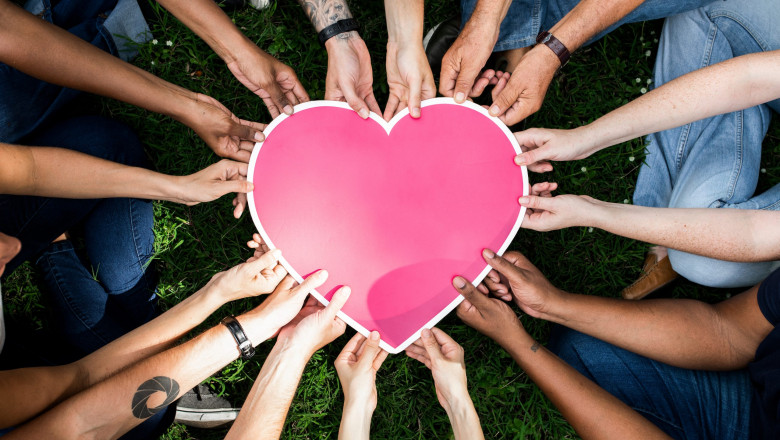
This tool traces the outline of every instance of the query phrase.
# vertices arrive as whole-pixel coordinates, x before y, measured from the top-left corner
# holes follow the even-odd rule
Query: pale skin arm
[[[199,336],[181,345],[153,356],[94,385],[13,431],[9,438],[116,438],[150,417],[204,379],[237,358],[239,353],[235,340],[225,326],[218,325]],[[255,309],[236,318],[254,346],[271,337],[288,321],[294,317],[310,291],[323,283],[327,277],[327,272],[318,271],[296,287],[291,277],[286,277],[277,287],[273,294]],[[143,392],[162,383],[164,388],[151,393]]]
[[[436,90],[432,72],[429,65],[422,45],[423,35],[423,19],[424,5],[422,0],[388,0],[384,1],[388,31],[387,55],[386,66],[390,93],[384,114],[384,119],[389,120],[396,114],[408,106],[410,114],[414,119],[421,116],[421,101],[436,96]]]
[[[142,168],[128,166],[69,150],[59,148],[19,146],[0,143],[0,194],[26,195],[77,199],[127,197],[169,201],[191,205],[216,199],[229,192],[245,193],[252,190],[253,185],[245,180],[247,164],[224,160],[190,176],[170,176]]]
[[[239,141],[263,141],[262,126],[256,123],[240,120],[219,103],[211,98],[174,85],[100,50],[60,28],[38,18],[5,0],[0,0],[0,19],[5,24],[0,30],[0,61],[43,81],[115,99],[169,116],[189,126],[219,155],[248,162],[251,148]]]
[[[745,367],[753,358],[757,347],[773,328],[760,311],[756,298],[758,286],[715,305],[693,300],[677,299],[664,299],[633,301],[595,296],[571,294],[556,288],[521,254],[512,251],[501,258],[487,250],[482,254],[488,264],[504,277],[502,283],[507,283],[514,301],[528,315],[564,325],[630,351],[658,361],[683,368],[710,370],[733,370]],[[500,286],[488,278],[487,287],[496,291]]]
[[[600,150],[634,138],[680,126],[702,119],[747,108],[780,98],[780,78],[775,74],[780,66],[780,50],[741,56],[686,74],[657,88],[587,125],[570,130],[531,129],[516,133],[516,138],[528,151],[516,157],[515,162],[519,165],[529,165],[542,161],[561,161],[582,159]]]
[[[279,332],[279,336],[248,396],[237,419],[226,436],[226,440],[243,439],[277,439],[281,434],[288,411],[305,367],[312,355],[319,349],[345,332],[346,324],[336,316],[349,297],[351,290],[347,287],[341,287],[333,296],[327,307],[322,307],[314,298],[310,298],[297,316]]]
[[[609,439],[615,438],[628,439],[668,439],[666,435],[646,419],[533,340],[525,330],[512,309],[502,300],[489,297],[476,289],[462,277],[456,277],[452,283],[466,299],[458,306],[457,314],[466,323],[487,336],[493,339],[507,351],[524,371],[545,394],[582,438]]]
[[[554,197],[525,196],[520,199],[520,203],[528,208],[522,227],[535,230],[546,231],[575,226],[588,226],[597,227],[614,234],[686,252],[722,260],[752,262],[780,259],[780,229],[776,227],[780,219],[780,213],[773,211],[730,209],[710,209],[654,208],[598,201],[587,196],[563,195]]]
[[[80,360],[63,366],[30,368],[0,371],[0,384],[10,396],[27,396],[23,399],[9,399],[5,405],[0,405],[0,427],[6,427],[20,424],[55,404],[101,381],[122,369],[139,361],[165,350],[186,333],[199,324],[220,307],[229,301],[270,292],[287,273],[278,262],[279,250],[265,253],[258,252],[245,263],[218,274],[204,287],[152,321],[138,328]]]
[[[503,90],[493,90],[494,101],[489,110],[491,115],[499,117],[508,125],[512,125],[522,120],[540,108],[556,70],[560,67],[560,61],[550,48],[538,44],[522,57]],[[548,31],[557,38],[572,52],[591,38],[618,21],[641,4],[643,0],[582,0],[555,25]]]

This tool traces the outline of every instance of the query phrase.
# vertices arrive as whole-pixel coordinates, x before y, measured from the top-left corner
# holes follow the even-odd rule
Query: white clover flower
[[[151,61],[150,65],[151,64],[153,67],[155,65],[155,61]]]
[[[629,204],[629,199],[624,199],[623,203],[625,204]]]
[[[640,93],[645,94],[647,91],[647,89],[643,87],[640,89]]]
[[[633,156],[631,156],[627,159],[631,162],[634,162],[635,161],[635,157]]]
[[[641,81],[641,80],[638,76],[635,80],[636,83],[640,83]]]
[[[645,52],[645,56],[648,57],[652,56],[651,55],[651,51],[649,50],[648,50]]]
[[[581,170],[583,173],[587,171],[587,168],[583,166],[582,168],[581,166]]]
[[[766,174],[767,171],[766,168],[761,168],[760,171],[762,174]]]
[[[588,227],[588,232],[591,233],[593,232],[594,228],[592,227]]]
[[[655,35],[656,34],[655,30],[651,30],[650,33],[651,35]]]
[[[171,40],[167,40],[166,43],[166,45],[170,47],[171,46],[173,46],[173,42]]]
[[[640,36],[640,41],[644,41],[644,37],[642,36]]]
[[[653,39],[654,43],[658,43],[660,41],[656,38]]]
[[[156,39],[154,39],[151,41],[153,45],[157,45],[158,44],[158,40]]]
[[[646,81],[646,84],[649,85],[652,83],[652,79],[650,78],[649,77]]]

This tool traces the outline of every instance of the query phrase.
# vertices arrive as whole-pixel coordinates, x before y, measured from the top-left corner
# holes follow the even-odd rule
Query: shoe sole
[[[236,419],[240,409],[204,409],[190,410],[177,408],[174,422],[198,428],[212,428],[217,427],[231,423]]]

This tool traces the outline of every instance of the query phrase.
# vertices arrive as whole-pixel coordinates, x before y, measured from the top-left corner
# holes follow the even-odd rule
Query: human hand
[[[490,291],[496,291],[502,288],[511,292],[513,300],[522,311],[532,317],[545,319],[548,311],[558,309],[558,304],[564,297],[566,293],[552,285],[547,279],[525,256],[518,252],[507,252],[502,258],[489,249],[483,249],[483,258],[502,278],[500,283],[496,283],[493,278],[487,277],[484,282]]]
[[[327,40],[325,44],[328,54],[328,71],[326,77],[326,83],[325,100],[345,101],[364,119],[368,118],[370,110],[381,116],[381,111],[374,96],[372,87],[373,81],[371,62],[369,53],[364,41],[355,32],[343,33]]]
[[[282,252],[277,249],[266,253],[257,253],[245,262],[213,276],[209,283],[214,286],[221,296],[225,298],[225,302],[269,293],[274,290],[287,273],[285,269],[278,262]]]
[[[504,300],[497,298],[491,298],[488,293],[477,289],[463,277],[458,276],[453,279],[453,285],[460,294],[465,298],[457,308],[457,316],[466,324],[497,342],[500,346],[504,346],[518,334],[526,333],[516,314]],[[493,288],[499,287],[499,280],[489,280]],[[507,291],[505,286],[501,286]]]
[[[520,227],[538,231],[548,231],[577,226],[594,226],[597,222],[598,213],[607,204],[588,196],[567,194],[550,197],[543,194],[536,195],[532,194],[518,199],[519,203],[527,208],[525,217]]]
[[[254,233],[251,240],[247,242],[247,246],[251,249],[255,249],[255,251],[268,252],[270,248],[264,241],[262,237],[258,233]]]
[[[169,200],[191,206],[201,203],[213,201],[230,192],[235,192],[244,195],[243,202],[239,205],[234,201],[235,210],[234,215],[238,218],[243,210],[246,203],[246,193],[253,191],[253,184],[246,180],[247,170],[247,163],[224,159],[196,173],[176,178],[176,188],[174,196]]]
[[[452,405],[458,400],[466,398],[470,399],[467,389],[467,382],[463,348],[442,330],[435,327],[431,329],[423,329],[420,338],[407,348],[405,352],[408,356],[421,362],[432,371],[438,399],[443,408],[449,413]]]
[[[327,271],[319,270],[305,279],[300,285],[289,275],[282,280],[271,295],[259,306],[253,311],[262,316],[266,323],[267,328],[272,330],[271,336],[281,333],[283,327],[300,319],[299,315],[309,307],[309,303],[304,304],[309,293],[324,283],[328,277]]]
[[[288,115],[293,114],[293,106],[310,100],[307,93],[292,69],[255,45],[250,43],[242,53],[231,61],[227,63],[227,67],[240,82],[263,100],[272,117],[275,118],[283,112]]]
[[[303,353],[309,357],[320,348],[329,343],[345,332],[346,324],[336,316],[348,299],[351,292],[349,287],[343,286],[334,293],[328,305],[324,307],[313,297],[309,299],[294,319],[280,330],[278,343],[289,344],[296,347],[295,351]]]
[[[196,94],[189,111],[179,118],[180,121],[194,130],[218,156],[232,159],[242,162],[248,163],[255,143],[264,140],[264,136],[262,132],[265,128],[265,124],[242,120],[237,117],[218,101],[208,96],[201,94]]]
[[[335,366],[345,397],[345,407],[351,402],[372,412],[377,406],[376,374],[387,356],[387,352],[379,348],[380,336],[378,332],[372,331],[368,339],[358,333],[347,343],[335,361]]]
[[[597,143],[586,134],[584,126],[569,130],[549,129],[534,128],[514,133],[515,137],[523,152],[515,157],[515,163],[520,166],[525,165],[532,171],[539,172],[546,172],[554,169],[549,161],[567,161],[583,159],[599,150]]]
[[[436,88],[431,70],[424,51],[420,44],[406,44],[388,43],[386,63],[389,92],[389,96],[383,117],[388,121],[396,114],[408,106],[410,114],[413,118],[419,118],[421,114],[421,101],[436,97]]]
[[[508,126],[514,125],[535,112],[540,108],[555,73],[560,66],[560,62],[556,55],[548,48],[542,45],[533,48],[521,58],[504,87],[495,87],[493,93],[493,103],[489,109],[490,115],[498,117]]]
[[[442,60],[442,67],[440,75],[439,91],[442,95],[454,98],[456,102],[463,103],[468,96],[475,97],[481,94],[495,73],[491,70],[479,75],[490,56],[498,38],[499,26],[491,21],[472,17],[466,24],[454,43],[445,54]]]

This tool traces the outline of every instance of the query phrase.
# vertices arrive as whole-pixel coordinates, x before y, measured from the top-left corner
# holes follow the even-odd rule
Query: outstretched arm
[[[161,410],[185,392],[239,356],[239,351],[231,333],[225,325],[217,325],[199,336],[181,345],[151,357],[121,372],[110,377],[69,399],[44,414],[12,431],[8,438],[116,438]],[[256,308],[236,318],[244,330],[253,347],[271,337],[288,321],[295,317],[309,291],[324,282],[328,275],[321,271],[311,276],[297,287],[291,277],[285,278],[270,297]]]
[[[66,198],[99,198],[128,197],[170,201],[191,205],[214,200],[230,192],[246,193],[252,190],[252,184],[246,181],[247,164],[224,160],[190,176],[170,176],[142,168],[128,166],[61,148],[19,146],[0,143],[0,194],[27,195]]]
[[[168,348],[186,333],[198,325],[217,309],[229,301],[270,292],[287,273],[277,262],[280,254],[277,250],[263,254],[258,252],[245,263],[215,275],[207,285],[152,321],[138,328],[76,362],[62,366],[29,368],[0,371],[0,384],[9,396],[15,396],[0,403],[0,428],[18,425],[30,419],[50,407],[103,380],[121,370]]]
[[[29,75],[47,82],[112,98],[172,117],[190,127],[220,156],[229,157],[248,162],[251,148],[240,144],[241,140],[254,142],[263,139],[262,128],[259,124],[239,119],[213,98],[195,93],[170,83],[106,53],[62,29],[38,18],[5,0],[0,0],[0,19],[4,24],[0,29],[0,61]]]
[[[347,287],[341,287],[333,296],[327,307],[324,307],[311,297],[295,318],[280,331],[278,339],[264,365],[226,439],[279,439],[292,400],[305,367],[313,353],[345,332],[346,324],[337,315],[349,297],[351,290]]]
[[[308,95],[292,69],[262,50],[244,35],[223,11],[211,0],[157,0],[163,6],[206,42],[225,62],[235,77],[251,91],[261,97],[274,118],[283,112],[288,115],[293,113],[293,106],[309,100]]]
[[[456,277],[452,283],[466,299],[458,306],[457,314],[466,323],[495,341],[510,354],[517,363],[545,394],[582,438],[661,439],[668,438],[661,430],[628,406],[587,378],[535,341],[525,330],[512,309],[502,300],[489,297],[476,289],[462,277]]]
[[[753,359],[757,347],[773,328],[759,309],[756,298],[757,286],[718,304],[712,305],[699,301],[683,299],[663,299],[634,301],[568,293],[554,287],[522,254],[511,252],[501,257],[485,249],[483,256],[488,264],[503,276],[504,291],[509,288],[515,303],[527,314],[563,325],[646,357],[682,368],[710,370],[732,370],[743,368]],[[500,287],[488,277],[486,285],[493,291]]]
[[[520,198],[520,203],[529,209],[521,227],[541,231],[547,231],[576,226],[587,226],[598,227],[614,234],[686,252],[729,261],[767,261],[780,259],[780,228],[775,227],[780,221],[780,212],[774,211],[732,209],[654,208],[603,202],[587,196],[561,195],[554,197],[527,196]]]
[[[686,74],[657,88],[585,126],[569,130],[530,129],[516,134],[517,142],[530,150],[516,157],[515,162],[519,165],[529,165],[542,161],[563,161],[581,159],[589,156],[597,151],[640,136],[673,128],[712,116],[740,110],[780,98],[780,75],[775,74],[780,68],[780,50],[741,56]]]

